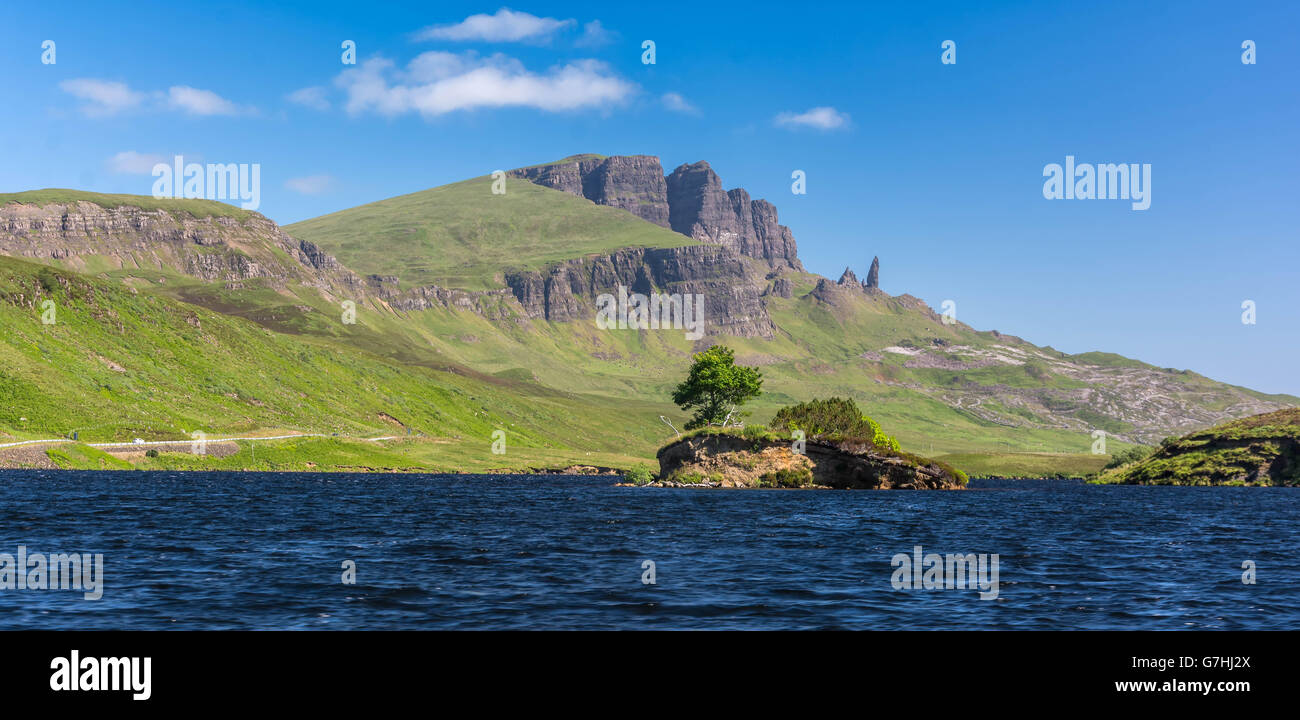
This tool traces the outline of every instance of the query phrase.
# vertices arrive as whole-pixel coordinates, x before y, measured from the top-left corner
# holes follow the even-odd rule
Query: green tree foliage
[[[695,414],[685,427],[689,430],[711,425],[725,425],[734,414],[739,406],[761,394],[762,376],[756,368],[737,366],[734,361],[734,351],[724,346],[716,345],[700,353],[695,354],[687,379],[677,386],[671,399],[685,411],[695,407]]]
[[[852,399],[832,398],[826,400],[815,400],[783,408],[777,412],[771,423],[772,428],[782,431],[802,430],[808,437],[821,437],[848,442],[870,443],[878,448],[901,451],[898,441],[885,433],[877,422],[863,414]]]
[[[644,485],[648,484],[654,480],[654,474],[650,468],[644,464],[639,464],[624,473],[624,481],[636,485]]]
[[[1151,454],[1151,449],[1143,447],[1131,447],[1114,453],[1104,469],[1116,468],[1131,463],[1137,462],[1143,460]]]

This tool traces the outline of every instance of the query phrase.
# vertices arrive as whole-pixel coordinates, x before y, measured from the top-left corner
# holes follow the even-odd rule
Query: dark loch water
[[[765,629],[1300,629],[1300,491],[1281,489],[1097,487],[1065,482],[973,482],[979,489],[958,492],[730,491],[618,488],[610,478],[176,473],[97,473],[0,471],[0,553],[90,552],[104,554],[104,597],[90,602],[73,590],[0,590],[0,629],[587,629],[742,628]],[[978,589],[894,590],[891,558],[920,544],[927,552],[999,554],[998,599],[979,600]],[[1257,585],[1242,584],[1242,562],[1257,564]],[[356,584],[340,582],[345,560],[356,562]],[[642,584],[645,560],[655,562],[656,585]]]

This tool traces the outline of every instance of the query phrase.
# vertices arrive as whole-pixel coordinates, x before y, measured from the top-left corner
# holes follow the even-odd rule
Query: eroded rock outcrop
[[[779,224],[775,206],[765,200],[752,200],[743,188],[724,191],[719,177],[706,161],[680,165],[667,179],[668,200],[671,229],[698,240],[726,246],[741,254],[766,260],[770,263],[802,270],[794,239],[789,229]]]
[[[604,158],[593,155],[578,155],[554,164],[515,170],[510,174],[542,185],[583,197],[598,204],[621,208],[660,226],[669,227],[669,208],[664,174],[658,158],[653,156],[615,156]]]
[[[523,311],[508,288],[480,291],[471,291],[427,285],[402,290],[396,276],[370,275],[364,281],[369,295],[395,310],[407,312],[438,308],[464,310],[495,320],[506,320],[523,316]]]
[[[584,197],[598,204],[622,208],[646,220],[701,241],[728,247],[739,254],[765,260],[772,265],[802,270],[795,241],[789,228],[779,224],[776,207],[764,199],[753,200],[743,188],[724,190],[720,179],[707,162],[684,164],[665,177],[658,157],[644,155],[600,157],[595,155],[577,155],[553,164],[513,170],[510,174],[544,186]]]
[[[962,489],[963,481],[939,465],[883,454],[864,446],[836,446],[808,441],[804,453],[794,453],[788,440],[752,439],[730,433],[713,433],[687,437],[663,447],[657,454],[660,470],[658,485],[679,486],[748,488],[767,487],[861,489]]]
[[[704,300],[704,333],[770,338],[774,336],[775,327],[761,299],[766,283],[765,279],[752,277],[738,256],[724,246],[701,245],[676,248],[626,248],[607,255],[592,256],[563,262],[542,271],[519,271],[507,273],[504,279],[528,317],[556,321],[595,321],[597,297],[602,293],[617,294],[620,284],[630,293],[672,293],[696,295]]]
[[[879,289],[879,256],[873,258],[866,280],[862,281],[865,289]]]

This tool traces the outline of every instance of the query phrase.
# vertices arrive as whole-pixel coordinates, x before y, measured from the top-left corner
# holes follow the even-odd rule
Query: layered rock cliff
[[[514,170],[511,174],[544,186],[584,197],[598,204],[619,207],[649,221],[701,241],[726,247],[739,254],[764,260],[773,266],[802,270],[795,241],[789,228],[779,224],[777,208],[765,200],[753,200],[743,188],[724,190],[720,179],[707,162],[684,164],[665,178],[659,159],[653,156],[610,156],[579,155],[554,164]]]
[[[194,215],[184,212],[123,205],[108,207],[85,201],[34,204],[12,203],[0,206],[0,254],[52,261],[77,271],[106,264],[123,269],[170,269],[205,281],[234,283],[260,278],[277,287],[294,282],[333,291],[357,286],[356,276],[341,266],[336,259],[312,243],[292,238],[266,217],[252,212],[230,215]]]
[[[617,156],[602,158],[592,155],[579,155],[554,164],[515,170],[511,174],[541,185],[583,197],[595,203],[625,209],[640,217],[663,227],[669,227],[669,209],[664,174],[658,158],[653,156]]]
[[[782,265],[802,270],[793,236],[789,228],[779,224],[775,206],[765,200],[752,200],[743,188],[724,191],[719,177],[706,161],[679,166],[667,179],[667,197],[670,214],[670,225],[673,230],[698,240],[726,246],[741,254],[766,260],[773,265]]]
[[[706,333],[769,338],[774,336],[775,328],[761,297],[770,287],[765,277],[752,275],[734,251],[722,246],[700,245],[665,249],[628,248],[606,255],[570,260],[545,270],[506,273],[505,280],[529,317],[555,321],[594,321],[597,297],[603,293],[617,294],[620,284],[630,293],[677,293],[698,295],[704,302],[704,329]]]

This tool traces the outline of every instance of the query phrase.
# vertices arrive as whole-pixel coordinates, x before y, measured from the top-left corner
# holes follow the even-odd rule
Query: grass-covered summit
[[[89,203],[107,209],[130,207],[148,211],[160,210],[171,213],[184,213],[197,218],[206,217],[222,217],[244,220],[254,213],[231,204],[215,200],[158,198],[146,195],[118,194],[109,194],[59,188],[48,188],[14,193],[0,193],[0,206],[11,204],[26,204],[41,207],[53,205],[75,205],[79,203]]]
[[[505,193],[493,194],[493,177],[485,176],[356,207],[286,226],[292,236],[313,242],[337,256],[343,264],[359,272],[397,276],[404,286],[427,285],[477,290],[502,286],[502,271],[535,270],[584,255],[630,247],[677,247],[699,244],[688,237],[647,222],[623,210],[604,206],[515,177],[504,178]]]
[[[1105,482],[1137,484],[1293,486],[1300,485],[1300,409],[1293,408],[1244,418],[1163,442],[1150,456],[1103,473],[1100,479]]]

